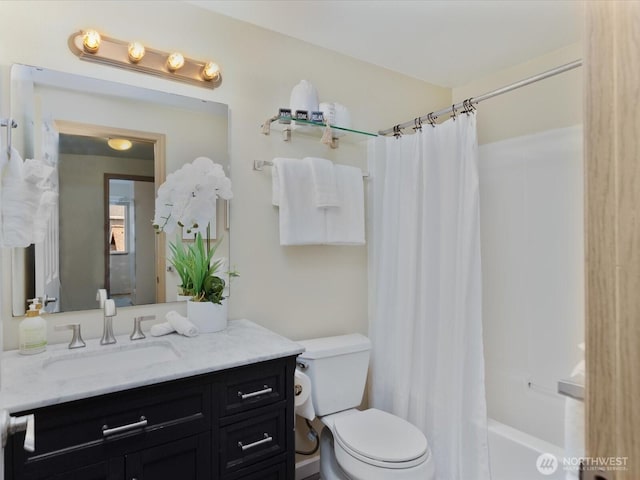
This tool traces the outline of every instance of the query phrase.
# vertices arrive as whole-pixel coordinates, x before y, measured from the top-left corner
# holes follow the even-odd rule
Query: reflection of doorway
[[[104,234],[105,243],[104,250],[105,284],[109,297],[114,299],[118,307],[156,303],[156,288],[155,259],[154,250],[148,247],[154,244],[155,235],[150,219],[153,218],[155,194],[153,177],[105,173],[104,178]]]
[[[61,190],[60,239],[59,254],[62,284],[63,288],[60,295],[62,311],[82,310],[96,308],[95,294],[97,289],[106,287],[104,217],[105,202],[104,173],[155,177],[155,189],[164,182],[165,174],[165,136],[160,134],[69,122],[56,119],[55,124],[60,133],[60,149],[61,153],[60,172],[61,184],[68,194],[66,198]],[[154,286],[154,295],[148,303],[161,303],[165,301],[165,250],[164,235],[154,235],[142,251],[154,257],[154,268],[149,277]],[[114,137],[129,139],[133,142],[132,148],[124,151],[117,151],[108,147],[108,139]],[[137,218],[147,225],[151,223],[152,214]],[[154,182],[143,182],[148,187],[153,189]],[[137,290],[138,301],[142,297]]]

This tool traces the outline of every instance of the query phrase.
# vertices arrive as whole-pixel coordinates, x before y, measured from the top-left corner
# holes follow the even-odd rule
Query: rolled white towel
[[[164,323],[153,325],[150,330],[150,334],[155,337],[162,336],[172,333],[176,331],[169,322],[164,322]]]
[[[171,311],[166,314],[166,318],[169,324],[180,334],[188,337],[192,337],[197,336],[199,332],[196,326],[191,323],[187,318],[182,316],[175,311]]]

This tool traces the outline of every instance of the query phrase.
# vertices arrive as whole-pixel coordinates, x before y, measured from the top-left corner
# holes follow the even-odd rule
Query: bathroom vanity
[[[294,480],[294,373],[296,356],[304,350],[301,346],[246,320],[231,321],[226,331],[190,338],[174,335],[131,342],[127,337],[118,337],[117,345],[101,346],[95,340],[89,341],[86,349],[67,350],[65,345],[54,345],[44,354],[27,358],[8,351],[3,358],[2,405],[13,415],[35,414],[35,452],[28,452],[23,449],[24,432],[9,438],[5,452],[5,475],[7,479],[106,480],[220,479],[239,480]]]

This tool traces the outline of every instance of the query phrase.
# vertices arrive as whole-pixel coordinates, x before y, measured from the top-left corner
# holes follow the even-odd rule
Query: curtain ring
[[[455,121],[457,116],[455,106],[455,104],[453,104],[451,108],[452,112],[452,114],[451,118]]]
[[[465,99],[463,102],[464,109],[463,111],[468,117],[472,111],[472,106],[470,103],[470,99]]]
[[[393,136],[397,139],[399,139],[402,135],[402,133],[399,124],[393,127]]]
[[[433,116],[433,112],[430,112],[427,116],[428,123],[434,128],[435,128],[436,124],[436,117]]]
[[[420,117],[416,117],[414,120],[414,131],[422,131],[422,122]]]

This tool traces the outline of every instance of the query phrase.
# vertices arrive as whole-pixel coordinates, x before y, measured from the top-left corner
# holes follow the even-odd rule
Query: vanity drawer
[[[28,453],[19,447],[14,449],[15,464],[24,468],[24,472],[46,470],[54,465],[81,462],[86,463],[107,455],[116,455],[134,446],[149,446],[166,442],[172,439],[208,431],[211,423],[211,401],[210,386],[198,380],[174,382],[169,389],[162,384],[44,408],[36,411],[36,452]],[[23,436],[13,437],[19,443]]]
[[[289,467],[287,462],[286,455],[280,455],[278,456],[264,461],[252,466],[235,471],[233,473],[223,476],[224,480],[286,480]]]
[[[266,362],[246,367],[242,367],[234,370],[225,375],[223,388],[220,389],[222,396],[220,400],[220,416],[234,415],[241,412],[271,404],[282,400],[286,397],[285,392],[286,365],[282,362]]]
[[[230,424],[220,429],[220,466],[222,474],[228,473],[262,460],[286,452],[286,441],[285,422],[286,408],[279,408],[256,416],[252,416],[244,420]]]

